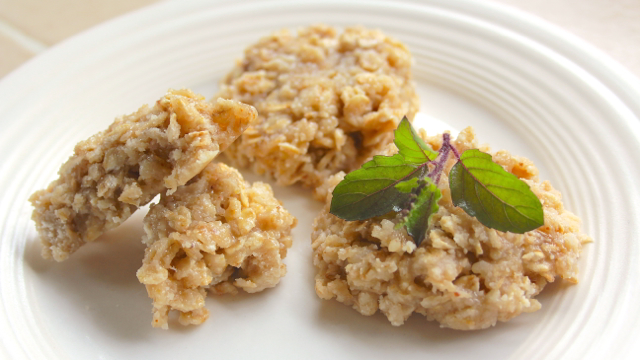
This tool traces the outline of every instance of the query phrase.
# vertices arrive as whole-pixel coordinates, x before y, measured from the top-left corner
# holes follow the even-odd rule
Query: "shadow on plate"
[[[52,306],[49,302],[59,304],[61,313],[74,311],[80,316],[90,318],[96,325],[115,337],[135,341],[147,335],[151,320],[151,301],[147,295],[145,287],[138,282],[135,274],[141,264],[145,248],[141,241],[143,231],[141,221],[147,211],[139,211],[119,227],[105,234],[93,242],[81,248],[68,259],[59,263],[52,260],[46,260],[41,257],[41,245],[38,239],[30,239],[24,253],[25,261],[36,274],[40,287],[47,287],[42,292],[55,298],[41,302],[40,307]],[[54,310],[46,313],[58,316]],[[59,321],[52,317],[51,321]]]
[[[437,321],[429,321],[423,315],[414,313],[402,326],[396,327],[391,325],[384,315],[379,312],[371,316],[363,316],[353,309],[334,300],[327,301],[323,300],[317,311],[316,320],[319,327],[325,331],[332,333],[335,338],[349,338],[351,342],[357,342],[359,347],[372,348],[379,347],[383,343],[385,347],[399,350],[409,348],[428,349],[431,354],[448,353],[452,347],[463,347],[473,349],[484,343],[510,344],[506,347],[514,346],[522,341],[523,333],[525,338],[532,328],[531,319],[536,314],[524,314],[506,323],[499,322],[496,326],[487,329],[475,331],[461,331],[440,327]]]

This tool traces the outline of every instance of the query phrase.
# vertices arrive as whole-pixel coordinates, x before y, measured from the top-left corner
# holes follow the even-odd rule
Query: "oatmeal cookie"
[[[364,315],[371,315],[380,309],[394,326],[401,325],[414,311],[424,315],[430,320],[436,320],[444,327],[463,330],[483,329],[495,325],[497,321],[506,321],[522,313],[536,311],[542,306],[534,297],[549,283],[559,277],[573,283],[577,282],[578,260],[583,244],[591,240],[579,230],[580,219],[563,207],[560,193],[547,182],[538,180],[538,169],[526,158],[514,156],[503,150],[493,154],[493,160],[528,184],[541,201],[544,211],[544,226],[524,234],[506,233],[487,228],[476,219],[452,204],[447,175],[456,161],[452,157],[448,162],[438,185],[442,193],[438,211],[433,217],[425,240],[418,248],[403,228],[397,228],[398,218],[390,215],[362,221],[344,221],[329,213],[332,189],[343,179],[344,173],[333,176],[326,186],[326,207],[314,221],[312,236],[313,259],[316,269],[315,286],[318,297],[329,300],[333,298],[352,307]],[[469,127],[463,131],[452,144],[460,151],[476,148],[489,153],[488,147],[478,145],[473,132]],[[427,137],[422,130],[421,137],[436,150],[442,146],[442,136]],[[392,144],[386,152],[387,156],[398,151]]]
[[[166,191],[172,192],[196,175],[221,151],[234,141],[257,116],[255,108],[235,101],[220,99],[213,103],[205,101],[203,97],[188,90],[171,90],[152,107],[144,106],[134,113],[117,118],[107,129],[76,145],[73,156],[59,169],[59,178],[51,183],[48,187],[33,194],[30,199],[35,209],[32,216],[44,246],[42,252],[43,257],[62,261],[84,244],[94,240],[103,233],[121,224],[139,207],[149,202],[157,195]]]
[[[222,82],[218,96],[237,100],[255,106],[259,112],[258,119],[225,153],[236,166],[250,167],[259,174],[268,173],[284,186],[299,183],[314,188],[323,183],[327,177],[341,170],[348,171],[358,167],[364,159],[379,151],[392,140],[394,130],[403,116],[413,119],[419,105],[411,75],[412,57],[404,45],[379,31],[358,27],[346,28],[342,33],[328,26],[318,25],[298,30],[297,35],[284,30],[262,39],[245,51],[244,57]]]
[[[153,301],[153,327],[168,328],[168,314],[172,309],[180,312],[179,322],[183,324],[200,324],[208,318],[208,311],[204,306],[206,291],[216,294],[236,293],[238,287],[251,294],[275,286],[286,273],[286,266],[282,261],[292,243],[291,232],[297,222],[274,196],[270,186],[259,181],[251,185],[244,180],[238,171],[223,164],[210,164],[202,173],[171,195],[163,195],[159,203],[152,206],[144,221],[145,236],[143,240],[147,245],[142,267],[137,272],[138,279],[146,286],[149,295]]]

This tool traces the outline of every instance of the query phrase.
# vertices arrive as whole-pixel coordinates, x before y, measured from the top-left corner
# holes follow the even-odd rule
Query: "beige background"
[[[75,34],[118,15],[144,7],[159,0],[0,0],[0,78],[7,74],[32,57],[61,41]],[[595,45],[640,77],[640,0],[491,0],[517,8],[538,16],[561,27]]]

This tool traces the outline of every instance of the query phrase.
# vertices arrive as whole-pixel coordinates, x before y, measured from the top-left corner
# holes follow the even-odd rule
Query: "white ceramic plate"
[[[639,354],[640,322],[639,301],[640,267],[639,167],[636,157],[640,152],[640,87],[636,79],[610,59],[562,31],[523,14],[489,4],[466,1],[279,1],[198,1],[162,3],[105,24],[64,42],[5,78],[0,85],[0,305],[0,357],[15,359],[185,359],[189,358],[316,359],[368,358],[423,359],[603,359],[626,359]],[[213,315],[203,326],[184,327],[174,324],[169,332],[150,328],[151,303],[135,276],[144,251],[140,241],[142,211],[98,242],[88,245],[62,264],[42,260],[27,198],[32,192],[50,182],[76,142],[107,126],[116,115],[127,113],[158,98],[170,87],[192,87],[212,97],[219,79],[241,55],[244,48],[263,35],[280,28],[306,25],[319,21],[339,26],[358,24],[380,28],[405,42],[416,57],[414,72],[422,100],[422,111],[457,128],[474,125],[481,140],[535,160],[543,176],[563,192],[566,206],[584,219],[583,229],[596,240],[583,253],[579,286],[554,283],[541,294],[542,310],[483,331],[463,332],[444,329],[416,314],[404,326],[394,329],[380,313],[368,318],[335,301],[320,301],[314,294],[309,234],[312,218],[320,208],[302,188],[275,188],[277,194],[300,220],[292,250],[287,258],[288,274],[278,287],[253,296],[209,297],[207,305]]]

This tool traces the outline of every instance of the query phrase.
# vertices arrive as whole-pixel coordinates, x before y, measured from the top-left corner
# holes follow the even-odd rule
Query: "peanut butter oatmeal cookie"
[[[341,170],[349,171],[359,166],[364,159],[379,151],[392,140],[394,130],[403,116],[413,119],[419,105],[411,73],[412,57],[404,45],[379,31],[350,26],[341,33],[329,26],[317,25],[299,30],[295,36],[285,29],[262,39],[245,51],[244,57],[222,83],[218,96],[237,100],[255,106],[259,112],[258,119],[225,153],[236,166],[249,167],[259,174],[268,173],[284,186],[299,183],[314,188],[323,183],[327,177]]]
[[[331,190],[344,178],[344,173],[332,176],[325,185],[326,207],[313,223],[312,245],[316,270],[315,286],[318,296],[326,300],[334,298],[365,315],[371,315],[380,309],[393,325],[400,326],[414,311],[424,315],[430,320],[436,320],[444,327],[463,330],[483,329],[495,325],[497,321],[506,321],[520,314],[539,310],[541,305],[534,297],[549,283],[559,277],[573,283],[577,282],[578,260],[583,244],[591,240],[579,230],[580,219],[563,207],[560,193],[547,182],[538,180],[538,169],[526,158],[514,156],[505,151],[499,151],[492,156],[495,162],[527,183],[544,206],[544,226],[522,234],[506,233],[487,228],[476,219],[452,204],[447,175],[456,160],[450,158],[438,185],[442,193],[438,209],[430,223],[426,238],[418,248],[405,230],[396,226],[398,220],[395,215],[384,216],[362,221],[345,221],[329,213]],[[461,152],[474,147],[489,153],[488,147],[478,145],[472,130],[468,128],[463,131],[452,144]],[[420,136],[435,150],[442,146],[442,136],[428,137],[423,131]],[[385,154],[397,153],[395,146],[390,145]]]
[[[234,101],[220,99],[213,103],[205,101],[203,97],[188,90],[171,90],[152,107],[144,106],[134,113],[117,118],[107,129],[76,145],[73,156],[59,169],[59,178],[51,183],[48,187],[33,194],[30,199],[35,209],[32,216],[44,246],[42,252],[43,257],[62,261],[84,244],[94,240],[103,233],[121,224],[139,207],[149,202],[157,195],[166,191],[172,192],[195,176],[221,151],[234,141],[256,117],[256,111],[253,107]]]
[[[286,266],[282,261],[292,243],[291,232],[298,221],[285,210],[275,197],[270,186],[259,181],[251,185],[244,180],[238,171],[223,164],[210,164],[202,173],[171,195],[163,196],[159,203],[152,206],[144,221],[145,236],[143,240],[147,245],[142,267],[137,272],[138,279],[146,286],[149,295],[153,301],[153,326],[166,329],[169,311],[173,309],[180,312],[179,322],[183,324],[199,324],[205,321],[209,314],[204,305],[207,290],[213,294],[237,293],[239,287],[250,294],[275,286],[286,273]]]

